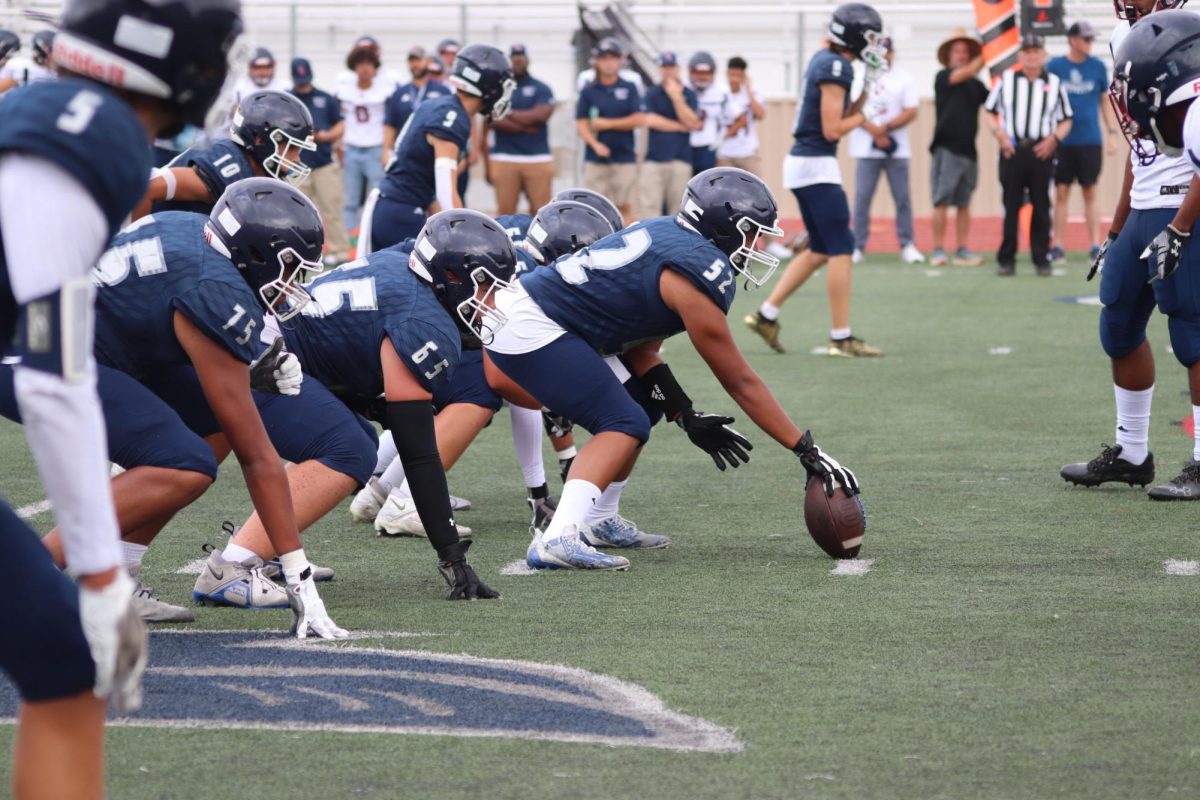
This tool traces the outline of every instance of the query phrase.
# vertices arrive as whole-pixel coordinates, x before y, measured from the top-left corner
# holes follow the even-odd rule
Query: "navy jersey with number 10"
[[[735,292],[735,275],[725,254],[700,235],[684,228],[673,216],[649,219],[606,237],[578,252],[559,259],[546,267],[520,274],[521,285],[553,321],[582,338],[601,355],[616,355],[640,343],[664,339],[685,330],[682,319],[664,304],[658,283],[663,269],[672,269],[688,279],[728,314]]]
[[[207,202],[160,201],[155,203],[152,209],[155,214],[161,211],[188,211],[207,214],[228,186],[236,182],[256,175],[242,147],[230,139],[220,139],[203,148],[192,148],[183,152],[168,164],[168,168],[185,167],[193,168],[209,191],[213,199]]]

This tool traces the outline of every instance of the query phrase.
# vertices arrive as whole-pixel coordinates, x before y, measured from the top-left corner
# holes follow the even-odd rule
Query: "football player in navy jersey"
[[[779,339],[779,312],[786,301],[817,269],[828,263],[826,280],[831,316],[831,339],[826,351],[830,356],[855,357],[883,356],[883,352],[852,335],[850,323],[851,273],[854,240],[850,225],[850,214],[836,157],[839,140],[864,122],[862,106],[876,77],[887,67],[880,15],[867,3],[845,3],[835,10],[829,26],[829,46],[815,53],[805,72],[804,88],[793,131],[794,144],[784,164],[784,182],[797,199],[809,239],[809,247],[790,262],[768,299],[743,322],[762,337],[775,352],[784,352]],[[853,104],[849,98],[853,75],[851,61],[861,59],[866,66],[866,88]]]
[[[0,348],[15,361],[13,398],[26,420],[26,434],[65,542],[67,575],[58,570],[35,534],[0,502],[0,559],[11,572],[0,593],[0,611],[6,623],[6,643],[0,650],[0,667],[13,679],[22,697],[11,781],[15,798],[100,798],[104,792],[103,727],[108,697],[121,712],[140,706],[140,675],[145,662],[145,632],[131,607],[132,580],[121,568],[118,529],[109,489],[105,443],[92,348],[93,289],[87,273],[146,189],[151,137],[175,135],[185,124],[203,125],[207,111],[226,82],[228,48],[242,28],[237,0],[68,0],[63,11],[53,59],[62,78],[6,92],[0,128]],[[132,48],[126,30],[147,31],[162,48]]]
[[[186,150],[164,167],[153,171],[147,192],[132,217],[137,219],[151,212],[178,210],[207,214],[226,188],[235,182],[246,178],[269,176],[298,187],[308,176],[312,169],[301,161],[300,151],[316,151],[311,113],[299,99],[287,92],[263,90],[244,96],[233,118],[229,139],[218,139],[205,146]]]
[[[648,439],[653,418],[665,414],[723,469],[748,459],[749,441],[728,427],[732,418],[696,412],[658,353],[661,340],[684,331],[730,395],[762,430],[797,454],[809,475],[821,478],[830,494],[839,485],[856,494],[859,488],[853,474],[824,453],[790,419],[736,347],[725,316],[732,302],[737,275],[756,285],[766,280],[779,262],[757,248],[764,236],[780,236],[775,199],[761,179],[736,168],[715,168],[691,179],[677,217],[661,217],[637,223],[547,267],[524,273],[513,287],[497,294],[496,308],[508,321],[485,346],[491,363],[541,404],[566,416],[594,434],[575,460],[553,520],[544,532],[536,530],[526,556],[530,566],[589,569],[626,569],[629,560],[597,552],[590,543],[636,546],[645,535],[616,515],[605,542],[590,522],[613,512],[642,445]],[[656,400],[650,410],[623,386],[603,356],[616,354]]]
[[[439,210],[461,208],[463,204],[456,185],[462,159],[466,158],[474,114],[480,114],[494,120],[501,119],[508,113],[515,84],[509,60],[498,48],[477,44],[468,46],[458,53],[448,82],[455,90],[452,94],[424,102],[408,119],[397,140],[396,151],[375,198],[369,233],[371,250],[378,250],[416,236],[425,223],[427,210],[436,203]]]

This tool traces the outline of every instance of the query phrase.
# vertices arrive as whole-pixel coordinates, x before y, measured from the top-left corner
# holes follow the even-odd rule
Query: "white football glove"
[[[251,388],[261,392],[275,394],[294,396],[299,394],[303,381],[303,374],[300,362],[294,355],[283,350],[284,342],[283,337],[277,337],[268,349],[250,364],[250,378]]]
[[[340,639],[349,637],[349,632],[339,627],[329,616],[313,580],[311,566],[306,563],[304,568],[295,572],[285,568],[284,572],[287,585],[287,593],[294,617],[290,632],[299,639],[306,639],[310,632],[323,639]]]
[[[113,708],[119,713],[132,713],[141,708],[141,681],[147,659],[147,636],[145,626],[132,605],[133,581],[122,568],[111,583],[97,591],[80,586],[80,609],[81,625],[95,664],[94,694],[100,698],[110,697]]]

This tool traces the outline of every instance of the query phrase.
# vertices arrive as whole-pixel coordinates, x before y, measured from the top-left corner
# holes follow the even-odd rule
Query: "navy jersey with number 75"
[[[706,239],[682,226],[674,217],[660,217],[644,221],[606,237],[572,255],[564,256],[548,266],[520,274],[521,285],[551,319],[582,338],[602,355],[615,355],[644,342],[662,340],[685,330],[682,319],[664,304],[658,284],[663,269],[672,269],[685,277],[728,314],[735,292],[734,272],[725,254]]]
[[[449,383],[460,360],[460,336],[457,326],[424,283],[408,267],[412,239],[382,250],[323,274],[305,287],[314,298],[282,330],[289,351],[296,355],[304,369],[338,395],[373,400],[385,391],[379,349],[385,339],[390,340],[399,356],[423,388],[430,393]]]

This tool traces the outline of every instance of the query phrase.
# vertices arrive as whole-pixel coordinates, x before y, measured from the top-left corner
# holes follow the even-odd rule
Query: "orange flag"
[[[974,0],[976,23],[983,46],[983,57],[994,82],[1007,69],[1015,66],[1020,42],[1020,36],[1016,16],[1016,0]]]

